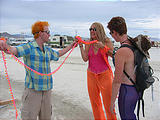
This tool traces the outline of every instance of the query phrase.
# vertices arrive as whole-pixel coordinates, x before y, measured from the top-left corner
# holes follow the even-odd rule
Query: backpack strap
[[[115,66],[115,57],[116,51],[120,48],[116,47],[115,47],[113,51],[112,58],[113,65]]]
[[[134,47],[127,44],[123,44],[123,46],[122,44],[120,48],[125,47],[130,48],[134,53],[135,49]],[[124,73],[127,77],[134,85],[136,85],[134,81],[132,79],[127,73],[124,69],[123,71]],[[135,86],[135,87],[136,87],[137,86]]]
[[[132,79],[127,73],[124,69],[123,71],[124,73],[127,77],[134,85],[136,88],[136,85],[134,81]],[[134,47],[127,44],[123,44],[123,46],[122,44],[120,48],[125,47],[130,48],[134,53],[135,48],[134,50]]]
[[[127,44],[124,44],[119,47],[120,48],[116,47],[114,48],[112,56],[113,56],[112,60],[114,67],[115,65],[115,55],[117,50],[123,47],[127,47],[131,49],[134,53],[135,49],[135,47]]]
[[[131,82],[135,85],[135,83],[132,79],[125,71],[124,69],[123,71],[124,73]]]
[[[142,101],[142,111],[143,117],[145,117],[144,112],[144,101],[143,97],[144,91],[142,91],[139,96],[137,110],[137,114],[138,120],[139,120],[139,116],[140,106],[140,101]]]
[[[134,52],[135,51],[135,47],[131,45],[126,44],[122,44],[120,47],[120,48],[124,47],[128,47],[129,48]]]

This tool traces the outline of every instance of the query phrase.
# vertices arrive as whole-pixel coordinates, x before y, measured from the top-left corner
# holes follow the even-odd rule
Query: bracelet
[[[79,45],[80,48],[84,46],[83,45]]]

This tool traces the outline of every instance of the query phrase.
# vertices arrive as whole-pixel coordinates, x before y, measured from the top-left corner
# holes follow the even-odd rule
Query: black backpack
[[[132,44],[132,46],[131,46],[127,44],[123,44],[120,48],[124,47],[128,47],[129,48],[133,51],[134,55],[135,75],[136,73],[136,82],[133,81],[128,74],[124,71],[123,71],[124,73],[128,78],[134,85],[139,95],[139,97],[137,109],[137,114],[138,120],[139,120],[140,101],[142,101],[142,106],[143,118],[144,116],[144,101],[143,96],[144,90],[145,90],[151,86],[151,84],[152,86],[155,80],[155,77],[153,75],[153,70],[149,64],[147,57],[138,47],[134,41],[129,36],[129,40]]]
[[[135,67],[136,81],[136,82],[133,81],[128,74],[124,71],[124,73],[135,86],[138,93],[141,92],[142,92],[146,89],[148,88],[154,83],[155,79],[153,75],[154,71],[153,73],[153,70],[149,64],[147,57],[143,54],[137,49],[133,46],[127,45],[128,44],[123,44],[120,48],[124,47],[128,47],[129,48],[133,51],[134,55],[134,60],[135,58],[134,63]]]

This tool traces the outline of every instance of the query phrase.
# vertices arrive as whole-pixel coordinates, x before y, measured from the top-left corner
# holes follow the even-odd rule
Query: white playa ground
[[[53,107],[52,111],[52,120],[93,120],[92,110],[91,107],[88,95],[87,86],[87,78],[86,73],[87,67],[87,63],[83,62],[80,56],[79,49],[80,48],[76,48],[71,55],[67,60],[63,66],[54,74],[53,73],[53,78],[54,84],[53,82],[52,99],[52,103]],[[18,120],[20,119],[21,96],[22,96],[23,91],[24,87],[24,83],[25,71],[23,67],[14,60],[10,59],[9,55],[6,55],[7,59],[7,65],[8,69],[9,77],[10,78],[14,96],[17,100],[16,102],[16,106],[18,110]],[[160,120],[160,82],[156,81],[154,84],[154,101],[152,101],[152,99],[151,88],[150,88],[146,90],[144,95],[145,105],[145,118],[141,115],[142,111],[140,111],[140,120]],[[4,66],[1,53],[0,51],[0,100],[4,100],[11,99],[11,95],[10,97],[8,82],[5,77]],[[158,56],[160,52],[160,49],[153,48],[150,50],[151,56],[151,58],[150,63],[153,68],[155,72],[155,76],[156,76],[160,78],[160,56]],[[14,120],[16,119],[15,114],[15,110],[12,104],[6,106],[2,108],[0,108],[0,120]],[[51,65],[52,71],[54,70],[61,64],[64,59],[66,55],[65,56],[61,58],[58,62],[52,62]],[[116,100],[116,108],[117,118],[120,119],[118,112],[118,105]],[[114,68],[112,64],[111,59],[109,59],[113,70],[114,72]]]

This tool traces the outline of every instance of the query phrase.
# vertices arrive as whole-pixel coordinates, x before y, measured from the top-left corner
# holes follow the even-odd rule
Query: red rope
[[[13,105],[16,111],[16,120],[17,120],[18,114],[15,102],[14,95],[13,94],[11,85],[10,80],[8,74],[6,62],[6,58],[4,52],[2,50],[2,55],[4,63],[5,68],[5,72],[6,76],[5,76],[8,81],[8,82],[10,93],[12,97]]]
[[[54,71],[48,74],[43,74],[36,71],[32,69],[23,63],[15,56],[8,50],[8,51],[16,61],[22,65],[26,68],[34,72],[39,75],[43,75],[41,76],[45,75],[49,75],[48,76],[53,74],[60,69],[60,68],[64,63],[69,56],[73,50],[77,45],[77,44],[81,42],[81,43],[85,44],[89,45],[87,44],[92,44],[96,42],[97,42],[97,40],[93,41],[91,41],[87,42],[82,40],[80,36],[76,36],[77,40],[78,38],[78,43],[74,44],[73,48],[71,50],[65,59],[59,67]],[[16,106],[15,101],[13,94],[11,85],[10,80],[8,74],[6,62],[6,59],[5,54],[2,50],[2,54],[5,68],[5,72],[6,76],[5,76],[8,81],[10,93],[12,97],[14,107],[16,111],[16,120],[17,120],[18,114]],[[0,38],[0,40],[2,40],[6,42],[5,38]]]

